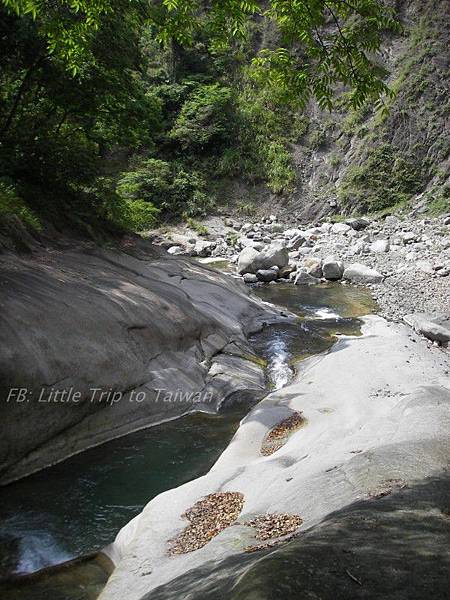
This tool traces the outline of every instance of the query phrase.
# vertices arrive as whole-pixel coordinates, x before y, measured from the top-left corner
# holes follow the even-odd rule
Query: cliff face
[[[132,431],[196,409],[214,410],[237,393],[258,399],[264,388],[263,369],[253,361],[245,336],[246,331],[259,327],[259,320],[271,315],[263,305],[249,298],[244,286],[189,260],[153,257],[141,252],[134,255],[118,251],[84,247],[61,250],[36,251],[30,258],[20,258],[14,254],[2,254],[0,327],[2,340],[0,354],[0,484],[7,482],[64,459],[77,452]]]
[[[348,110],[338,102],[332,112],[321,111],[312,103],[303,115],[297,115],[297,123],[290,134],[293,166],[296,176],[295,192],[282,196],[275,196],[262,186],[250,189],[233,184],[233,194],[238,198],[246,195],[257,211],[273,212],[274,205],[305,222],[327,215],[377,212],[394,207],[409,206],[423,207],[432,214],[450,210],[450,126],[449,122],[450,62],[449,49],[450,37],[450,9],[447,0],[397,0],[396,7],[403,29],[401,34],[387,35],[380,64],[389,72],[387,80],[396,97],[386,100],[387,112],[376,111],[370,102],[358,110]]]
[[[450,206],[450,187],[449,72],[450,10],[446,0],[419,2],[412,0],[397,3],[398,12],[404,27],[403,34],[387,38],[383,56],[384,67],[390,72],[389,83],[396,95],[394,99],[385,101],[389,110],[387,114],[376,113],[370,105],[349,113],[337,110],[330,114],[311,111],[307,132],[294,147],[294,154],[299,180],[299,189],[292,202],[302,215],[311,216],[325,212],[371,212],[396,206],[421,197],[433,211],[444,210]]]

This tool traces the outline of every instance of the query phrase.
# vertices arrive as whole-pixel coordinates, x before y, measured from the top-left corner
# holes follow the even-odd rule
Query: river
[[[32,572],[98,551],[113,540],[119,529],[142,510],[143,506],[159,493],[205,474],[228,444],[250,406],[239,403],[224,409],[219,415],[193,414],[123,437],[87,451],[0,490],[0,575],[4,577]],[[255,293],[263,300],[286,308],[298,316],[295,322],[270,325],[250,338],[256,353],[267,361],[268,388],[279,388],[289,383],[295,372],[296,363],[329,348],[339,334],[359,335],[360,320],[356,317],[373,312],[374,307],[368,293],[360,289],[334,284],[296,287],[291,284],[275,284],[256,288]],[[76,564],[62,574],[59,569],[44,571],[42,577],[28,575],[6,585],[10,600],[24,600],[31,598],[29,591],[34,588],[33,600],[48,598],[55,600],[94,599],[108,575],[108,569],[96,556]],[[91,583],[78,586],[83,577]]]

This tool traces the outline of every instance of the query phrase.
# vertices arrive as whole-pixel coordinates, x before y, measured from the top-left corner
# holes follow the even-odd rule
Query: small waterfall
[[[314,312],[314,316],[319,319],[335,319],[337,320],[341,318],[340,315],[335,312],[329,308],[324,308],[316,309]]]
[[[290,367],[289,362],[291,355],[288,349],[288,346],[286,338],[282,332],[278,332],[271,341],[268,350],[268,371],[269,377],[275,389],[280,389],[289,383],[293,376],[293,369]]]

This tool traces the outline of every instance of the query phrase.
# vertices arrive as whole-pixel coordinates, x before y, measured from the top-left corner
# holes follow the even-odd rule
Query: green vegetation
[[[69,224],[85,231],[132,229],[140,231],[153,226],[160,219],[191,218],[208,213],[215,201],[213,190],[220,179],[239,177],[249,184],[264,183],[277,195],[294,191],[296,183],[290,147],[309,132],[309,121],[300,110],[314,97],[322,108],[331,107],[337,83],[346,87],[345,103],[357,108],[366,102],[379,104],[387,93],[383,70],[372,60],[386,28],[397,28],[390,12],[380,0],[356,0],[350,4],[335,0],[310,0],[306,3],[243,1],[210,3],[208,12],[200,0],[57,0],[49,3],[38,0],[0,0],[0,52],[3,58],[0,74],[0,174],[13,187],[2,190],[1,211],[17,213],[32,226],[38,217],[63,226]],[[267,47],[259,42],[266,34],[273,39]]]
[[[209,233],[207,227],[190,217],[188,215],[186,218],[186,223],[192,230],[196,232],[201,236],[207,236]]]
[[[353,165],[347,169],[340,188],[340,196],[344,204],[362,207],[363,211],[371,212],[380,210],[403,203],[423,188],[426,164],[419,165],[414,156],[403,154],[391,145],[383,144],[370,148],[364,161],[361,165]]]

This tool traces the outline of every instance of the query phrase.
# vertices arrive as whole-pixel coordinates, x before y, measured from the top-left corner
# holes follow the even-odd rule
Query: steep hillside
[[[249,187],[235,182],[226,190],[233,198],[248,197],[245,204],[263,212],[273,212],[274,203],[305,222],[324,215],[375,212],[401,206],[411,201],[422,200],[419,204],[434,214],[450,210],[449,64],[450,14],[447,0],[419,2],[415,0],[400,0],[396,5],[403,27],[402,34],[387,36],[383,54],[384,67],[389,71],[389,85],[397,96],[386,103],[389,113],[376,112],[370,102],[358,110],[348,110],[338,104],[332,112],[321,111],[312,103],[304,115],[297,114],[289,133],[293,167],[295,172],[295,189],[291,194],[273,195],[263,186]]]

